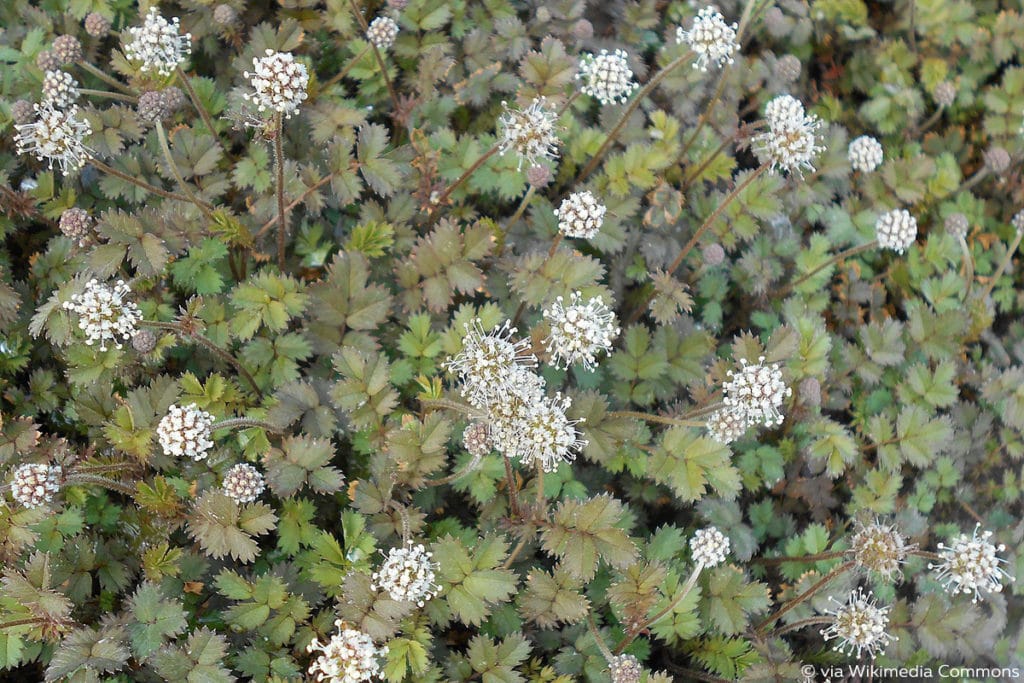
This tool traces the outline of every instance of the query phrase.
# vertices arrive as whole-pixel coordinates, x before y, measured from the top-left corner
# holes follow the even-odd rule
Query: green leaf
[[[626,532],[618,526],[623,524],[626,511],[622,503],[609,495],[601,495],[582,502],[569,500],[561,503],[556,510],[550,525],[544,529],[542,536],[542,548],[560,560],[560,566],[573,576],[584,581],[591,580],[597,571],[598,561],[602,559],[613,567],[622,568],[634,561],[637,548]]]
[[[708,599],[702,603],[702,617],[714,624],[723,634],[730,635],[738,634],[747,627],[750,615],[761,611],[768,607],[770,601],[768,586],[760,582],[747,582],[741,570],[732,566],[721,566],[707,572],[704,581]]]
[[[449,535],[436,542],[433,547],[434,558],[438,564],[438,581],[442,588],[442,596],[447,605],[462,623],[472,626],[480,625],[496,604],[504,602],[516,591],[516,577],[514,573],[500,567],[507,553],[508,545],[496,536],[486,536],[478,541],[471,556],[470,551],[459,539]]]
[[[708,437],[699,435],[696,430],[683,427],[673,427],[665,432],[661,442],[648,461],[648,473],[656,482],[668,485],[681,500],[688,502],[699,500],[707,494],[710,486],[719,495],[727,499],[735,498],[740,489],[740,474],[730,462],[730,452],[728,447]]]
[[[158,586],[151,583],[143,583],[132,597],[129,606],[135,622],[129,624],[128,628],[133,656],[141,660],[148,657],[168,640],[185,631],[187,624],[184,608],[178,600],[165,600]]]

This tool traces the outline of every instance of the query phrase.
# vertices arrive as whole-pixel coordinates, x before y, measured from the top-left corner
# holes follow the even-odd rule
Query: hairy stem
[[[134,96],[124,94],[86,88],[79,88],[78,92],[80,95],[106,98],[134,104],[138,102],[138,98]]]
[[[334,176],[333,172],[325,176],[309,187],[296,199],[286,206],[286,212],[289,212],[305,201],[308,196],[331,181]],[[260,237],[270,230],[273,226],[277,225],[280,219],[280,215],[276,215],[269,220],[255,233],[254,237]]]
[[[789,632],[795,631],[811,625],[818,625],[832,623],[833,619],[831,617],[819,616],[799,620],[780,628],[772,632],[772,637],[777,637]]]
[[[239,417],[227,419],[216,423],[211,426],[211,431],[221,430],[219,429],[248,428],[254,427],[275,433],[282,433],[283,430],[279,427],[264,421],[250,418]]]
[[[155,125],[160,145],[166,161],[171,173],[179,185],[181,189],[190,200],[203,214],[212,224],[215,223],[215,219],[205,203],[201,202],[196,195],[192,191],[182,176],[174,160],[170,149],[165,131],[161,122],[157,121]]]
[[[598,648],[609,664],[613,662],[615,656],[608,647],[601,636],[594,620],[592,612],[588,612],[586,617],[588,629]]]
[[[513,215],[507,222],[497,237],[497,244],[496,257],[501,258],[505,247],[506,236],[511,228],[522,216],[527,206],[537,190],[532,184],[528,189]]]
[[[703,563],[697,562],[687,581],[682,588],[666,607],[661,610],[638,626],[631,628],[627,634],[614,650],[614,654],[621,654],[633,641],[642,632],[655,624],[674,610],[689,593],[696,583],[704,567]]]
[[[635,411],[610,411],[607,417],[620,417],[640,419],[644,421],[676,426],[703,426],[704,422],[697,421],[658,415]]]
[[[836,559],[844,556],[844,551],[830,551],[810,555],[761,558],[755,558],[750,561],[753,563],[768,566],[776,565],[793,562],[808,563]]]
[[[991,280],[981,295],[982,300],[987,299],[996,285],[999,279],[1007,269],[1011,261],[1014,254],[1019,246],[1024,235],[1024,230],[1017,229],[1015,237],[999,265]]]
[[[127,86],[108,74],[98,67],[86,61],[82,61],[77,64],[91,74],[111,86],[128,95],[134,95],[133,91]]]
[[[194,203],[191,197],[162,189],[140,179],[109,166],[95,158],[90,158],[89,162],[100,171],[116,177],[129,183],[137,186],[152,194],[165,198],[190,203]],[[208,204],[206,208],[212,208]]]
[[[969,300],[974,278],[974,264],[972,255],[966,241],[966,236],[961,234],[956,237],[960,248],[962,257],[962,265],[964,273],[965,285],[964,301]]]
[[[459,187],[485,163],[492,157],[499,152],[500,146],[496,144],[489,149],[440,194],[434,204],[438,207],[444,204],[453,192]]]
[[[437,487],[449,484],[475,471],[479,466],[481,461],[480,457],[473,456],[468,463],[460,469],[444,477],[438,479],[428,480],[423,484],[427,487]]]
[[[506,472],[506,478],[509,495],[510,510],[513,517],[517,519],[521,517],[521,510],[518,501],[518,495],[516,487],[514,474],[509,457],[503,453],[502,455]]]
[[[124,483],[97,475],[78,472],[73,472],[66,478],[65,483],[69,485],[77,485],[82,484],[91,485],[95,485],[130,496],[134,496],[136,492],[135,488]]]
[[[349,61],[342,70],[320,85],[320,90],[322,91],[331,86],[341,81],[355,66],[371,50],[372,44],[368,44],[366,47],[353,57]]]
[[[399,109],[399,99],[395,90],[392,82],[388,73],[387,66],[377,46],[371,41],[369,45],[373,53],[379,67],[392,103],[393,111],[397,112]],[[350,7],[365,36],[369,28],[365,18],[360,11],[354,0],[349,0]]]
[[[202,103],[197,94],[192,87],[187,76],[180,67],[176,67],[176,74],[186,91],[192,103],[217,145],[226,153],[225,149],[212,122],[210,115]]]
[[[800,595],[790,601],[758,625],[755,631],[762,636],[765,629],[780,618],[803,602],[811,597],[827,584],[842,574],[849,570],[854,566],[854,562],[848,561],[836,567]]]
[[[797,279],[789,283],[778,292],[778,297],[783,297],[815,275],[825,269],[839,262],[863,252],[878,248],[878,240],[873,240],[867,243],[849,248],[832,256],[831,258],[815,267]]]
[[[550,260],[555,254],[564,237],[563,233],[558,232],[552,242],[547,255],[538,270],[538,272],[542,272]],[[514,315],[511,320],[511,326],[516,326],[525,310],[526,300],[520,302]]]
[[[277,113],[275,123],[276,133],[274,141],[276,174],[276,190],[278,214],[277,229],[277,258],[279,270],[283,273],[285,268],[285,240],[287,228],[287,212],[284,194],[284,165],[283,140],[283,114]]]

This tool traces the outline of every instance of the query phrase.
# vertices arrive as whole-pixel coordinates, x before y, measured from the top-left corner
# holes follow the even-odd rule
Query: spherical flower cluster
[[[552,397],[541,396],[523,404],[512,420],[498,422],[495,429],[500,450],[526,464],[535,463],[540,465],[545,472],[554,472],[562,462],[573,462],[577,451],[586,445],[586,441],[579,439],[580,435],[575,426],[581,420],[570,420],[565,413],[572,401],[559,393]]]
[[[479,459],[491,452],[493,445],[491,438],[489,425],[486,422],[480,421],[473,423],[466,427],[463,433],[463,446],[473,458]]]
[[[88,212],[80,208],[74,207],[66,210],[61,214],[58,224],[59,228],[64,235],[80,246],[85,246],[88,242],[91,236],[92,226],[92,220]]]
[[[826,641],[839,639],[833,650],[846,654],[850,654],[856,651],[858,659],[865,650],[873,658],[887,647],[896,638],[886,632],[889,624],[889,606],[877,607],[871,593],[864,594],[863,589],[859,588],[850,594],[846,603],[839,603],[833,599],[839,607],[829,613],[833,618],[833,623],[827,628],[819,631]]]
[[[638,660],[632,655],[625,654],[613,657],[609,665],[609,671],[612,683],[639,683],[642,675],[642,668]]]
[[[765,365],[763,355],[756,364],[751,364],[745,359],[741,359],[740,371],[729,371],[730,380],[723,385],[725,396],[723,400],[726,406],[742,411],[749,425],[762,424],[769,427],[781,424],[784,419],[780,411],[783,400],[791,395],[791,389],[784,384],[781,370],[777,364]]]
[[[321,643],[315,638],[307,647],[307,652],[320,652],[307,671],[317,681],[325,681],[329,683],[357,683],[361,681],[368,681],[380,675],[380,660],[388,654],[387,646],[376,647],[371,637],[363,632],[349,628],[340,620],[336,620],[335,625],[339,630],[327,643]]]
[[[227,496],[240,503],[247,503],[255,501],[263,492],[265,488],[264,478],[258,470],[250,465],[243,463],[235,465],[226,473],[222,482],[222,490]]]
[[[231,5],[225,4],[220,4],[213,10],[213,16],[214,22],[223,27],[230,27],[236,24],[239,19],[237,11]]]
[[[730,548],[730,540],[715,527],[708,528],[697,530],[690,541],[690,545],[693,561],[706,568],[717,566],[724,562]]]
[[[803,105],[792,96],[782,95],[770,101],[766,108],[765,116],[768,126],[768,130],[755,136],[752,141],[756,152],[762,163],[769,164],[772,172],[782,171],[802,175],[804,169],[814,170],[813,159],[823,148],[817,144],[816,132],[822,123],[816,116],[806,114]]]
[[[482,408],[499,396],[506,395],[515,390],[516,370],[524,366],[535,367],[537,363],[535,356],[527,351],[530,345],[528,340],[513,341],[512,337],[518,331],[507,322],[491,332],[485,332],[478,318],[465,325],[466,332],[462,344],[462,350],[447,362],[448,369],[459,374],[462,381],[462,395],[475,407]]]
[[[793,55],[784,55],[775,62],[773,72],[775,77],[786,83],[793,83],[800,77],[802,70],[802,65],[799,59]]]
[[[737,23],[728,24],[721,13],[714,7],[708,6],[700,10],[695,18],[690,31],[686,31],[681,27],[677,28],[677,43],[687,44],[697,57],[692,66],[706,72],[710,65],[720,66],[734,63],[733,54],[739,50],[737,39]]]
[[[157,341],[157,337],[151,330],[145,329],[139,329],[132,337],[131,343],[133,348],[138,352],[142,354],[147,354],[155,349]]]
[[[380,50],[388,50],[394,43],[399,32],[399,26],[394,20],[386,16],[379,16],[370,23],[367,30],[366,37],[368,41]]]
[[[75,295],[70,301],[64,302],[63,307],[79,315],[79,328],[85,332],[87,346],[99,341],[101,351],[105,351],[107,342],[112,341],[118,350],[122,346],[119,339],[130,339],[143,316],[136,304],[125,299],[131,293],[129,287],[122,281],[118,281],[112,288],[93,279],[87,283],[82,292]]]
[[[186,97],[182,90],[174,86],[169,86],[160,91],[168,111],[169,115],[173,114],[183,108],[187,102]]]
[[[291,53],[276,52],[267,48],[264,58],[253,58],[254,72],[244,72],[244,77],[249,79],[255,91],[244,95],[245,99],[254,103],[261,113],[268,109],[283,114],[285,118],[290,118],[308,96],[306,90],[309,78],[305,65],[296,61]]]
[[[62,65],[62,63],[51,50],[43,50],[38,53],[36,59],[36,65],[43,71],[58,70]]]
[[[85,17],[84,24],[84,28],[89,35],[95,38],[104,38],[111,29],[111,21],[106,17],[96,12],[92,12]]]
[[[77,105],[59,109],[49,102],[35,105],[36,120],[30,123],[16,125],[17,133],[15,138],[18,154],[30,153],[41,161],[46,160],[51,170],[55,161],[65,176],[81,168],[92,152],[84,144],[84,138],[92,132],[88,122],[77,118],[78,112]]]
[[[916,547],[907,543],[894,525],[884,525],[877,521],[869,525],[865,525],[858,521],[858,529],[852,538],[850,551],[857,566],[874,573],[887,580],[900,577],[902,573],[900,566],[905,560],[909,552]]]
[[[139,69],[143,72],[155,71],[162,76],[168,76],[184,61],[191,51],[191,36],[188,32],[183,35],[179,34],[179,18],[174,18],[169,22],[159,14],[157,8],[151,7],[142,26],[127,28],[130,39],[124,46],[124,54],[128,60],[142,63]]]
[[[950,107],[955,101],[957,93],[955,86],[951,83],[947,81],[943,81],[936,85],[933,94],[936,103],[942,107]]]
[[[914,243],[917,235],[917,221],[905,208],[887,212],[881,215],[876,222],[876,237],[880,247],[891,249],[902,255]]]
[[[25,124],[30,122],[34,119],[35,111],[33,104],[27,100],[17,100],[11,105],[10,109],[11,117],[15,124]]]
[[[553,179],[552,171],[546,166],[542,165],[532,165],[526,169],[525,175],[527,182],[536,190],[542,189],[549,185]]]
[[[1002,591],[1004,579],[1015,580],[1002,566],[1006,561],[996,555],[1006,549],[1004,544],[995,545],[989,540],[994,534],[990,531],[984,531],[979,535],[980,524],[975,527],[972,537],[961,533],[950,546],[938,543],[940,562],[936,564],[929,564],[929,569],[937,569],[936,578],[942,581],[947,591],[954,595],[961,593],[973,593],[973,602],[977,602],[983,593],[998,593]]]
[[[544,343],[549,347],[555,366],[566,368],[579,361],[588,370],[595,370],[597,354],[611,350],[613,341],[620,333],[614,312],[606,306],[601,296],[582,302],[582,292],[572,292],[568,305],[564,305],[564,298],[559,296],[543,315],[550,323],[550,334]]]
[[[57,108],[62,109],[73,105],[79,97],[78,83],[71,74],[58,70],[45,72],[42,86],[43,102],[48,103]]]
[[[20,465],[14,471],[11,483],[11,492],[14,499],[20,504],[29,508],[35,508],[51,502],[54,495],[60,491],[62,472],[62,467],[34,463]]]
[[[874,171],[883,161],[884,151],[878,140],[873,137],[864,135],[854,139],[850,144],[848,150],[848,159],[853,169],[857,171],[866,172]]]
[[[966,237],[969,227],[969,221],[966,215],[960,212],[956,212],[948,216],[944,222],[944,226],[947,233],[956,238],[961,238]]]
[[[410,543],[403,547],[391,549],[382,565],[372,576],[371,590],[383,589],[393,600],[401,602],[412,602],[421,607],[438,592],[439,588],[435,583],[437,564],[431,560],[432,554],[421,544],[414,545]]]
[[[161,447],[166,455],[174,457],[189,457],[196,461],[200,461],[206,458],[210,449],[214,446],[211,435],[214,420],[211,414],[198,408],[196,404],[192,403],[184,407],[173,404],[157,426],[157,434]]]
[[[558,227],[561,233],[569,237],[590,239],[597,235],[602,225],[607,209],[590,191],[586,190],[572,193],[562,201],[559,207],[554,212],[558,220]]]
[[[556,134],[556,114],[546,108],[546,98],[538,97],[525,109],[514,108],[503,102],[504,112],[499,119],[499,150],[502,155],[511,150],[518,155],[518,169],[524,161],[533,166],[541,159],[555,159],[558,155],[559,140]]]
[[[82,47],[80,42],[75,36],[69,35],[61,35],[54,40],[52,47],[52,51],[55,57],[63,64],[68,64],[80,62],[84,57]]]
[[[722,444],[727,445],[742,437],[750,426],[746,412],[742,407],[724,407],[711,414],[706,422],[706,428],[710,436],[716,441]]]
[[[585,54],[581,59],[576,78],[582,82],[581,92],[595,98],[603,105],[627,101],[629,97],[638,85],[633,79],[633,73],[628,64],[626,52],[618,48],[613,53],[603,50],[597,55]]]
[[[1005,148],[998,146],[994,146],[987,150],[983,154],[983,159],[986,167],[996,174],[1000,174],[1006,171],[1010,166],[1012,162],[1011,156]]]

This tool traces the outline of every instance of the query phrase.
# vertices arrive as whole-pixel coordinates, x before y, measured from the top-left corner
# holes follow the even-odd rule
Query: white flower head
[[[854,139],[848,147],[848,159],[853,169],[865,173],[873,171],[882,163],[884,156],[883,148],[879,141],[873,137],[864,135]]]
[[[184,61],[191,51],[191,37],[190,33],[180,34],[179,19],[175,17],[169,22],[159,14],[157,8],[153,7],[149,11],[142,26],[127,28],[130,40],[124,44],[124,54],[129,61],[141,62],[141,72],[155,71],[162,76],[168,76]]]
[[[755,136],[752,141],[758,158],[765,164],[769,164],[772,172],[796,173],[802,177],[803,169],[814,171],[813,161],[816,155],[825,149],[817,144],[816,132],[821,125],[821,121],[815,116],[806,114],[803,105],[796,99],[788,95],[782,95],[770,101],[766,108],[765,116],[768,126],[768,130]]]
[[[23,464],[15,468],[10,486],[12,495],[15,501],[28,508],[40,507],[52,501],[53,496],[59,492],[62,476],[62,467],[34,463]]]
[[[581,92],[595,98],[603,105],[626,102],[638,85],[633,79],[633,73],[628,64],[628,54],[619,48],[612,53],[602,49],[598,55],[586,54],[581,58],[576,78],[582,82]]]
[[[462,381],[462,395],[475,407],[483,407],[497,398],[514,391],[517,367],[536,367],[537,359],[529,350],[530,340],[512,340],[517,330],[507,321],[491,332],[485,332],[478,318],[465,325],[466,332],[462,342],[462,351],[447,360],[446,367],[459,375]]]
[[[697,57],[692,67],[707,72],[710,65],[721,66],[734,63],[733,55],[739,50],[736,23],[728,24],[721,13],[715,7],[707,6],[699,11],[690,30],[686,31],[681,27],[677,28],[677,43],[687,44]]]
[[[227,496],[240,503],[247,503],[255,501],[263,492],[265,488],[265,484],[263,476],[256,468],[248,464],[242,463],[235,465],[226,473],[222,482],[222,490]]]
[[[79,96],[79,84],[70,73],[59,70],[51,70],[45,72],[42,86],[43,102],[49,104],[58,109],[64,109],[74,104]]]
[[[783,400],[791,395],[791,390],[783,381],[781,369],[777,364],[764,364],[765,357],[761,356],[756,364],[751,364],[745,359],[741,359],[741,368],[737,371],[729,371],[730,380],[723,385],[725,393],[724,402],[727,407],[742,410],[750,424],[763,424],[769,427],[782,424],[783,416],[780,410]]]
[[[550,323],[550,333],[545,343],[549,348],[556,366],[566,368],[579,361],[587,369],[593,371],[597,366],[596,357],[599,353],[611,351],[613,341],[620,333],[614,312],[606,306],[600,296],[582,302],[582,292],[571,293],[569,304],[565,306],[563,297],[559,296],[543,315]]]
[[[435,583],[437,565],[432,559],[432,554],[421,544],[414,545],[410,543],[403,547],[391,549],[382,565],[372,576],[371,590],[383,589],[394,600],[400,602],[413,602],[420,607],[437,594],[439,588]]]
[[[889,643],[898,639],[888,633],[890,606],[878,607],[875,602],[871,593],[865,594],[861,587],[850,594],[846,603],[840,603],[833,598],[838,607],[828,613],[833,617],[833,623],[827,628],[819,631],[826,641],[837,639],[834,650],[851,655],[855,650],[858,658],[866,651],[873,658],[885,650]]]
[[[546,108],[546,98],[538,97],[533,99],[530,105],[524,109],[510,107],[503,101],[504,112],[499,119],[499,150],[502,155],[509,151],[515,152],[518,157],[520,170],[524,161],[533,166],[543,159],[557,159],[558,153],[559,139],[556,134],[556,113]]]
[[[486,410],[491,446],[496,450],[511,458],[518,458],[517,449],[521,432],[521,424],[531,407],[545,399],[545,380],[538,374],[526,366],[515,365],[507,381],[508,389],[500,394],[494,394],[484,406]]]
[[[865,525],[859,521],[856,522],[857,529],[851,540],[851,547],[849,551],[858,567],[874,573],[887,580],[902,577],[901,567],[908,555],[916,546],[908,543],[895,525],[886,525],[876,521],[869,525]]]
[[[714,526],[698,530],[690,540],[690,546],[693,560],[705,568],[714,567],[724,562],[730,549],[730,540]]]
[[[287,119],[293,115],[307,98],[308,75],[305,65],[296,61],[291,53],[285,53],[267,49],[264,57],[253,58],[253,72],[243,72],[244,77],[249,79],[254,89],[254,93],[246,93],[243,98],[255,104],[260,112],[271,110],[281,114]]]
[[[597,235],[602,225],[607,209],[589,190],[572,193],[562,201],[558,209],[553,212],[558,219],[558,228],[565,236],[586,239],[590,239]]]
[[[399,26],[392,18],[385,16],[379,16],[372,21],[369,25],[366,35],[367,40],[380,50],[388,50],[394,43],[399,32]]]
[[[710,436],[719,443],[727,445],[742,437],[751,425],[746,412],[741,406],[720,408],[709,416],[706,424],[706,428]]]
[[[193,403],[183,407],[173,404],[159,423],[156,431],[161,447],[166,455],[174,457],[189,457],[196,461],[200,461],[206,458],[210,449],[214,446],[211,436],[214,419],[211,414],[198,408],[197,404]]]
[[[130,340],[142,315],[137,305],[125,299],[131,292],[128,286],[123,281],[119,281],[112,287],[92,279],[87,283],[82,291],[63,304],[64,308],[79,315],[79,328],[85,332],[87,346],[99,341],[101,351],[106,351],[108,341],[112,341],[118,350],[123,346],[119,340]]]
[[[91,155],[91,150],[84,145],[84,138],[92,132],[88,121],[78,119],[78,107],[73,105],[66,108],[58,108],[48,101],[34,106],[37,118],[31,123],[15,125],[17,132],[15,139],[18,154],[31,154],[41,161],[47,161],[50,169],[57,163],[63,174],[67,175],[80,169]]]
[[[613,657],[609,662],[609,672],[611,677],[612,683],[639,683],[643,670],[641,664],[634,655],[622,654]]]
[[[307,671],[317,681],[325,681],[329,683],[357,683],[374,679],[381,675],[380,661],[388,654],[388,646],[377,647],[370,636],[358,630],[347,627],[341,620],[336,620],[335,625],[339,630],[324,644],[315,639],[307,646],[307,652],[320,652]]]
[[[890,249],[902,255],[915,242],[917,234],[917,221],[906,209],[898,209],[881,214],[876,223],[876,237],[880,247]]]
[[[500,440],[506,449],[505,454],[515,458],[527,465],[537,464],[546,472],[554,472],[562,462],[571,462],[575,459],[577,451],[588,445],[575,426],[582,420],[571,420],[565,414],[571,403],[570,399],[559,394],[554,397],[540,397],[533,401],[523,404],[522,409],[509,424],[501,429]]]
[[[979,535],[980,524],[977,524],[971,537],[961,533],[950,546],[938,543],[940,562],[936,564],[929,564],[929,569],[937,569],[936,577],[952,595],[973,593],[973,603],[978,601],[983,593],[998,593],[1002,591],[1004,580],[1014,581],[1013,577],[1001,566],[1007,561],[998,557],[997,553],[1005,551],[1005,545],[1001,544],[997,545],[991,542],[992,532],[986,530]]]

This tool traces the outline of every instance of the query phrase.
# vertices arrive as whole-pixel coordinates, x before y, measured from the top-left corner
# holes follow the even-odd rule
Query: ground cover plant
[[[1023,238],[1024,8],[1019,0],[724,0],[718,1],[322,0],[133,2],[129,0],[11,0],[0,4],[0,472],[0,679],[14,681],[614,681],[803,681],[932,678],[1002,681],[1024,666],[1021,615],[1024,470],[1024,305],[1018,249]]]

